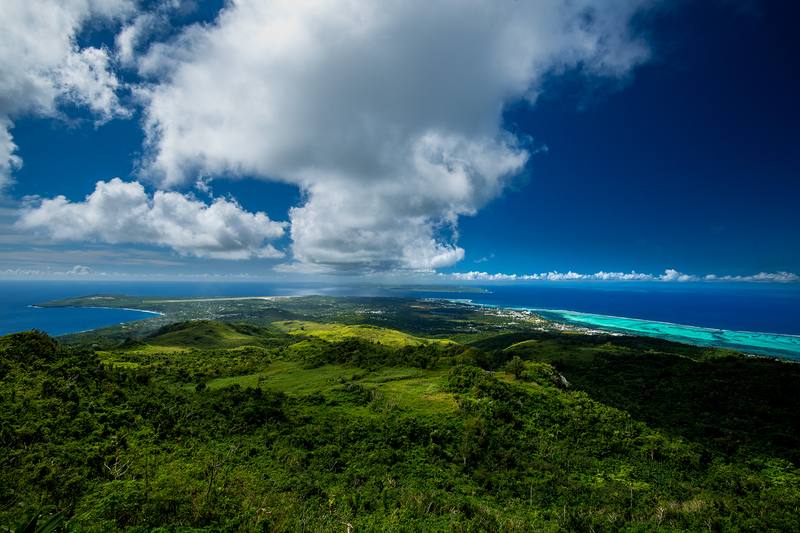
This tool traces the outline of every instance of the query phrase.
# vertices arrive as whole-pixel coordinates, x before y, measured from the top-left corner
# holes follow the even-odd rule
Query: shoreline
[[[166,314],[161,312],[144,309],[124,307],[100,306],[76,306],[72,305],[60,306],[46,306],[31,304],[26,307],[38,309],[98,309],[121,310],[139,312],[162,316],[166,316]],[[91,331],[90,329],[85,331]]]
[[[470,306],[481,309],[502,309],[512,311],[521,311],[539,314],[541,318],[557,324],[584,328],[614,334],[649,337],[698,346],[713,347],[800,362],[800,335],[742,330],[734,330],[631,317],[568,310],[484,303],[477,302],[471,298],[432,298],[421,298],[421,300],[440,301]],[[157,304],[174,303],[241,301],[251,300],[270,301],[290,299],[292,295],[276,296],[251,296],[162,299],[140,302]],[[166,316],[166,313],[147,309],[124,307],[67,305],[63,306],[29,305],[34,308],[115,309],[138,312],[158,316]],[[116,323],[123,324],[148,318],[142,317]],[[93,331],[89,329],[77,332]],[[621,322],[615,324],[614,319]]]
[[[143,301],[143,303],[174,303],[197,302],[231,301],[259,300],[270,301],[282,299],[295,298],[295,295],[285,295],[281,296],[257,296],[235,297],[222,297],[200,298],[189,298],[165,300],[153,300]]]
[[[115,309],[120,310],[140,312],[145,313],[152,314],[160,316],[166,316],[166,314],[161,312],[143,309],[123,307],[97,306],[64,306],[67,308],[100,309],[109,309],[113,310]]]
[[[145,314],[150,316],[142,316],[130,317],[107,324],[82,329],[78,329],[61,332],[47,333],[54,337],[61,337],[67,335],[74,335],[86,333],[109,327],[119,326],[145,320],[154,319],[158,317],[166,316],[166,313],[147,309],[124,307],[100,306],[77,306],[69,305],[57,306],[33,304],[22,305],[30,309],[49,310],[60,309],[69,310],[92,309],[120,310]],[[42,329],[39,327],[33,326],[27,329],[13,330],[0,335],[4,335],[16,333],[30,329]]]
[[[480,307],[496,308],[523,311],[553,313],[569,313],[579,315],[603,317],[637,321],[674,326],[685,328],[709,331],[742,333],[796,338],[800,339],[800,334],[796,334],[765,332],[745,330],[735,330],[692,325],[679,323],[622,316],[561,309],[557,309],[509,306],[494,304],[486,304],[473,301],[469,299],[450,299],[442,298],[437,300],[439,300],[470,305]]]
[[[698,346],[713,347],[737,351],[749,356],[769,357],[796,363],[800,362],[800,335],[715,328],[644,319],[557,309],[550,309],[492,304],[486,304],[467,299],[452,299],[442,298],[438,300],[468,305],[479,308],[496,309],[506,309],[514,311],[524,311],[543,314],[542,318],[558,323],[616,333],[654,338]],[[688,335],[684,336],[676,333],[667,333],[618,325],[612,325],[572,319],[566,315],[573,315],[630,321],[644,325],[665,326],[683,330],[702,332],[712,336],[741,335],[756,338],[760,336],[766,339],[790,339],[790,343],[797,342],[799,347],[774,347],[726,340],[700,339]],[[555,315],[548,317],[548,313]]]

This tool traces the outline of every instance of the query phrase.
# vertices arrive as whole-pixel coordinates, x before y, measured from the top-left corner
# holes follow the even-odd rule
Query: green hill
[[[415,336],[393,329],[369,325],[352,325],[293,320],[287,321],[273,322],[273,326],[294,336],[310,336],[333,342],[348,339],[360,339],[375,343],[394,347],[417,346],[428,344],[449,344],[453,342],[446,339],[427,339]]]
[[[280,336],[269,329],[248,324],[235,324],[201,320],[170,324],[161,328],[144,339],[145,344],[161,347],[175,347],[209,349],[229,348],[247,345],[268,345]]]
[[[323,323],[268,326],[198,321],[167,325],[144,340],[102,352],[60,345],[42,333],[28,332],[0,338],[0,524],[14,531],[38,515],[42,524],[59,515],[66,531],[516,531],[795,531],[800,529],[800,473],[794,436],[800,432],[797,367],[764,359],[703,357],[701,352],[661,345],[576,336],[488,335],[472,348],[453,342],[430,342],[397,330]],[[732,401],[719,395],[743,392]]]

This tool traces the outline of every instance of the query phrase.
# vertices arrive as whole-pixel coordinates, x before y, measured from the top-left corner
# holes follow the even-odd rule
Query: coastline
[[[100,306],[65,306],[68,308],[99,309],[103,309],[122,310],[139,312],[157,315],[160,316],[165,316],[165,313],[150,310],[134,308],[122,307]]]
[[[586,331],[619,335],[642,336],[698,346],[726,349],[746,354],[778,358],[800,363],[800,335],[795,334],[726,329],[664,321],[553,308],[547,308],[477,302],[472,298],[428,297],[420,300],[442,301],[485,309],[497,309],[533,313],[555,325],[571,328],[581,328]],[[174,303],[240,301],[250,300],[273,301],[291,299],[292,295],[275,296],[192,297],[186,298],[160,299],[140,302],[157,304]],[[63,302],[68,305],[28,305],[34,308],[48,308],[57,307],[79,309],[105,309],[130,311],[164,317],[166,313],[138,307],[126,307],[85,305],[70,305],[71,302]],[[146,317],[137,317],[116,324],[148,319]]]
[[[620,316],[616,315],[607,315],[596,313],[557,309],[531,308],[523,308],[534,312],[555,313],[567,313],[577,315],[592,316],[644,322],[654,324],[658,324],[678,327],[688,329],[693,329],[705,331],[722,332],[720,333],[728,332],[743,333],[757,335],[764,335],[796,338],[800,339],[800,335],[768,332],[753,331],[745,330],[733,330],[700,326],[671,322]]]
[[[553,322],[636,336],[645,336],[694,345],[734,350],[750,355],[772,357],[800,363],[800,335],[714,328],[670,322],[558,309],[551,309],[515,306],[506,306],[476,302],[470,299],[450,299],[442,298],[441,300],[474,306],[479,308],[504,309],[537,313],[543,318]],[[707,334],[708,338],[700,338],[690,335],[680,335],[681,331]],[[604,323],[603,319],[626,321],[626,325]],[[791,340],[788,345],[774,344],[783,339]],[[657,331],[659,327],[671,327],[673,331]],[[577,317],[595,318],[599,320],[582,320]],[[654,326],[655,331],[646,327]],[[746,342],[748,338],[755,342]]]
[[[60,310],[68,315],[85,310],[102,309],[112,311],[120,311],[128,313],[137,313],[136,316],[127,316],[120,320],[103,321],[87,324],[82,324],[83,319],[64,321],[63,319],[58,321],[58,326],[54,329],[34,324],[21,324],[19,328],[15,328],[1,334],[9,334],[30,329],[43,329],[55,337],[85,333],[112,326],[118,326],[165,316],[165,313],[148,309],[128,307],[67,305],[57,306],[34,304],[26,304],[25,308],[43,311]]]
[[[31,304],[26,307],[38,309],[52,309],[56,308],[69,309],[101,309],[120,310],[140,312],[162,316],[165,316],[165,313],[144,309],[124,307],[100,306],[46,306]]]

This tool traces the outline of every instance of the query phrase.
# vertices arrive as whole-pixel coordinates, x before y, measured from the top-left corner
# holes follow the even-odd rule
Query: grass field
[[[150,355],[179,354],[188,352],[192,350],[192,348],[185,346],[155,345],[147,344],[143,344],[131,348],[127,348],[121,351],[128,354],[133,354],[145,356]],[[102,358],[106,357],[121,350],[110,351],[108,349],[95,352]]]
[[[397,330],[367,325],[350,325],[330,323],[326,324],[307,321],[281,321],[271,324],[280,330],[294,336],[311,336],[331,342],[352,338],[356,338],[393,347],[416,346],[432,343],[450,344],[454,341],[446,339],[428,339],[411,335]]]
[[[388,368],[370,372],[358,368],[339,365],[326,365],[312,369],[304,368],[299,362],[278,360],[273,362],[264,371],[250,374],[212,379],[205,384],[211,390],[237,385],[244,388],[257,387],[281,392],[297,397],[318,393],[324,396],[334,396],[343,385],[360,385],[373,392],[373,396],[387,405],[415,411],[422,414],[452,414],[458,409],[453,395],[442,391],[442,378],[445,371],[424,370],[412,368]]]
[[[589,362],[600,354],[619,353],[630,353],[630,349],[609,343],[594,345],[586,345],[570,346],[568,350],[564,349],[563,343],[556,340],[538,340],[534,339],[515,343],[502,350],[510,355],[519,355],[522,359],[549,362],[558,359],[562,359],[566,355],[573,361]]]
[[[156,334],[147,339],[147,344],[164,347],[180,346],[198,348],[229,348],[259,343],[259,337],[238,331],[232,325],[219,322],[210,322],[201,320],[194,322],[188,322],[178,329]]]

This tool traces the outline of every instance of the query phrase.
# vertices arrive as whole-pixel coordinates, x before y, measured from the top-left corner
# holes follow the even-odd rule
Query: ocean
[[[136,296],[172,296],[181,297],[277,295],[397,296],[470,300],[477,304],[505,307],[546,310],[551,318],[602,329],[647,335],[703,345],[729,347],[761,354],[771,354],[800,360],[800,284],[657,283],[589,283],[549,282],[484,285],[485,292],[463,291],[449,288],[445,291],[382,287],[372,285],[280,284],[261,282],[188,282],[0,281],[0,334],[36,328],[57,335],[87,330],[152,316],[141,311],[112,309],[43,309],[30,306],[54,299],[94,294],[120,294]]]
[[[800,361],[800,286],[792,284],[720,283],[602,283],[584,284],[538,284],[493,286],[488,292],[464,297],[477,304],[535,310],[547,318],[582,326],[615,332],[648,336],[703,346],[728,348],[758,355],[768,355]]]
[[[51,335],[59,335],[90,330],[130,321],[151,318],[153,314],[135,310],[96,308],[37,308],[37,304],[59,299],[97,294],[107,294],[137,296],[207,297],[266,295],[308,295],[317,294],[340,295],[386,295],[388,291],[373,287],[333,287],[317,284],[302,284],[280,285],[269,283],[239,282],[190,282],[86,281],[54,281],[0,280],[0,335],[32,329],[39,329]]]

